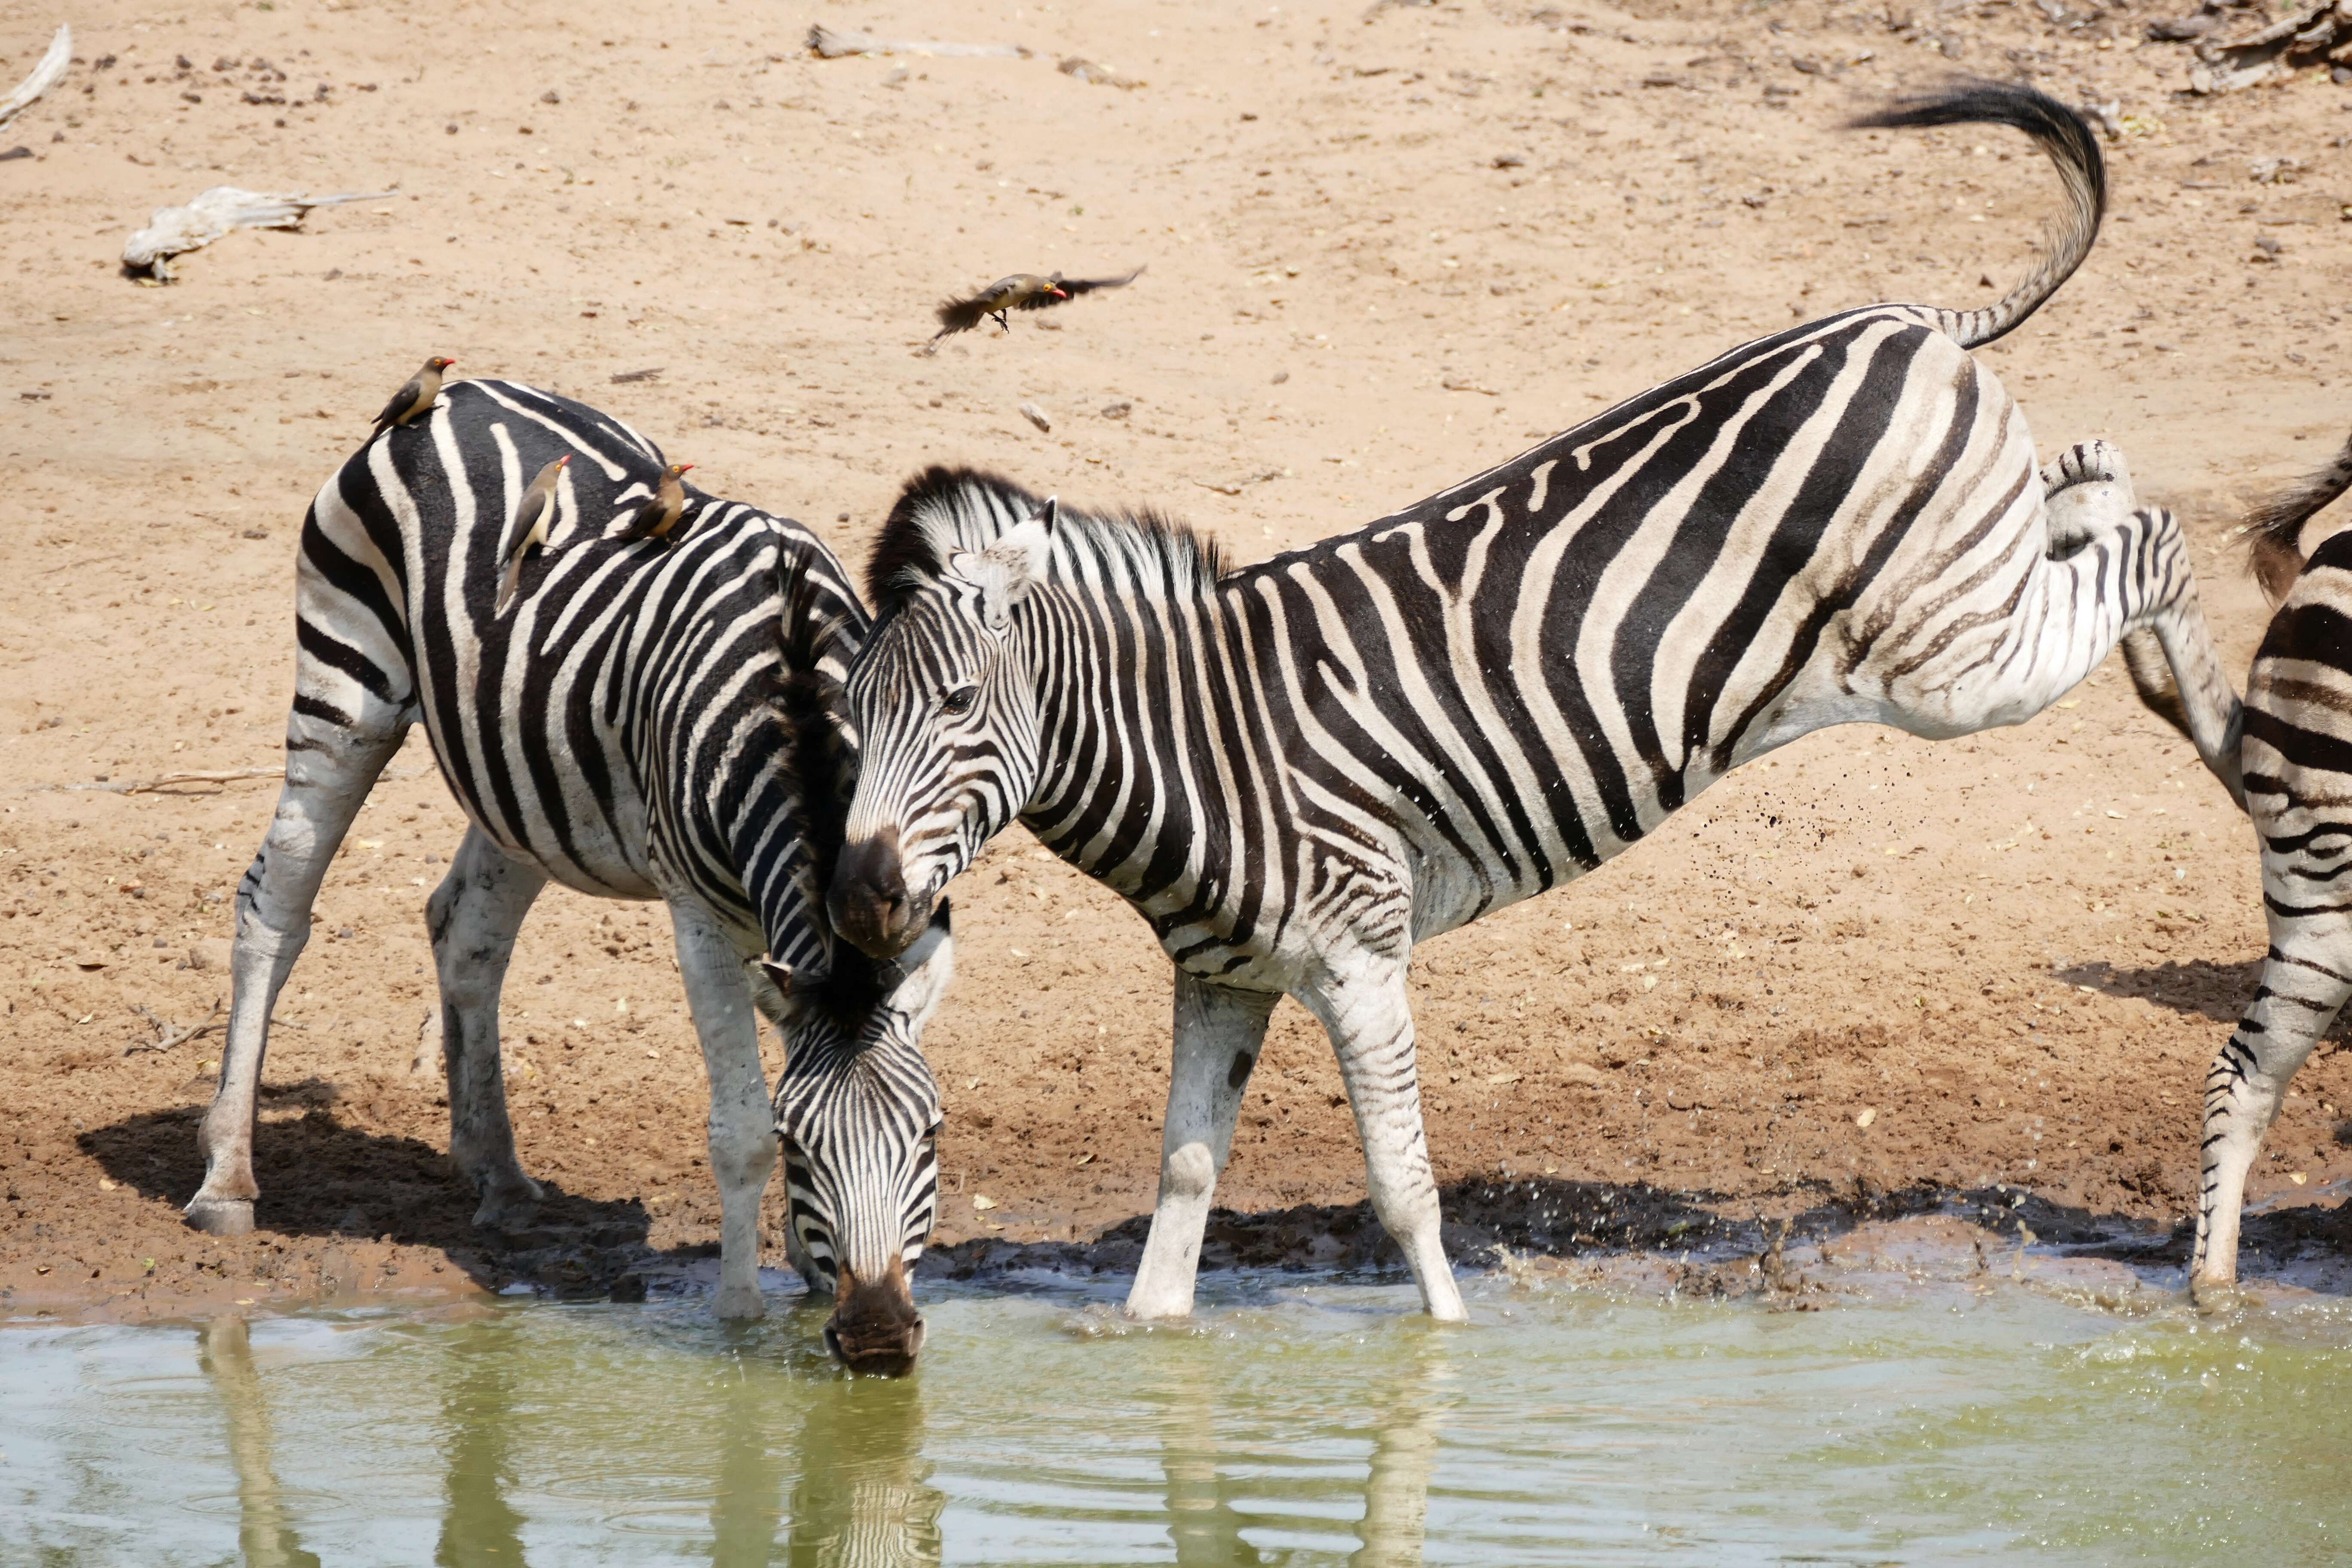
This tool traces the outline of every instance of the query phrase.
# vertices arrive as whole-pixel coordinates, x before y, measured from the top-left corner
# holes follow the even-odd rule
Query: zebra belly
[[[558,742],[546,736],[513,736],[490,757],[453,766],[449,736],[428,720],[426,728],[442,775],[467,816],[511,858],[535,865],[555,881],[591,896],[644,900],[663,897],[649,866],[633,849],[647,843],[646,810],[625,763],[608,748],[604,753],[614,790],[610,802],[599,802],[584,786],[575,762],[562,768],[560,790],[552,797],[541,795],[528,769],[507,765],[527,742],[546,757]]]

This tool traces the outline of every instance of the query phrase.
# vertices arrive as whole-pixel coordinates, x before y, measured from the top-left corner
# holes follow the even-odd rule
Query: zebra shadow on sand
[[[495,1231],[473,1224],[478,1194],[452,1172],[447,1151],[416,1138],[360,1130],[336,1116],[337,1086],[316,1078],[264,1085],[253,1157],[267,1196],[259,1217],[261,1232],[304,1237],[339,1237],[438,1249],[477,1283],[493,1291],[521,1280],[556,1297],[642,1296],[644,1271],[713,1248],[657,1252],[649,1245],[650,1216],[638,1199],[597,1200],[565,1192],[559,1180],[542,1179],[546,1197],[528,1228]],[[76,1142],[114,1182],[176,1209],[204,1178],[203,1161],[192,1134],[201,1106],[141,1113],[79,1133]]]

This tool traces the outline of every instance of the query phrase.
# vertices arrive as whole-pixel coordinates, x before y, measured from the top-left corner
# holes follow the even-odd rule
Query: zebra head
[[[1016,609],[1046,578],[1058,508],[1050,499],[977,549],[939,542],[933,569],[913,573],[853,664],[843,704],[861,757],[858,778],[829,893],[829,912],[836,931],[871,954],[895,955],[917,939],[945,884],[1023,810],[1038,779],[1040,752],[1038,703]],[[990,492],[997,506],[1026,494]]]
[[[773,1103],[786,1178],[788,1257],[811,1289],[834,1296],[835,1306],[824,1337],[837,1358],[854,1370],[898,1374],[909,1369],[924,1341],[924,1324],[913,1300],[908,1273],[931,1237],[938,1200],[937,1137],[943,1115],[939,1087],[919,1047],[920,1033],[952,978],[952,951],[947,906],[940,901],[919,936],[894,960],[877,960],[837,943],[831,973],[812,984],[797,984],[782,964],[766,966],[782,993],[778,1007],[788,1054]]]

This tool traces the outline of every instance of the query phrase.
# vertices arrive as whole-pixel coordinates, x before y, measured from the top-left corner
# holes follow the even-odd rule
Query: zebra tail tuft
[[[2099,233],[2106,199],[2105,163],[2095,132],[2083,116],[2050,96],[2025,85],[1968,79],[1934,92],[1903,100],[1848,122],[1853,129],[1905,129],[1970,124],[2001,124],[2019,130],[2033,140],[2057,169],[2068,200],[2068,211],[2048,227],[2048,250],[2030,274],[1993,306],[1969,310],[1944,310],[1943,329],[1965,348],[1993,342],[2019,325],[2054,293],[2086,258]]]
[[[2352,487],[2352,437],[2346,444],[2326,466],[2311,473],[2251,509],[2241,526],[2248,538],[2248,567],[2268,599],[2274,605],[2284,599],[2307,559],[2301,546],[2301,533],[2308,521]]]

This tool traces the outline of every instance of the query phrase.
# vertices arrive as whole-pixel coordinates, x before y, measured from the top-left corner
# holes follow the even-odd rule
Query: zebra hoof
[[[2189,1289],[2191,1303],[2202,1316],[2225,1316],[2233,1314],[2255,1303],[2252,1298],[2232,1279],[2191,1280]]]
[[[193,1229],[216,1237],[236,1237],[249,1234],[255,1229],[252,1200],[208,1198],[200,1195],[191,1200],[184,1211],[184,1221]]]
[[[518,1174],[513,1179],[487,1184],[472,1222],[478,1227],[497,1230],[513,1230],[528,1227],[536,1216],[543,1193],[538,1183]]]
[[[766,1312],[764,1299],[756,1285],[721,1285],[714,1302],[714,1315],[722,1321],[738,1322],[755,1321],[764,1317]]]

